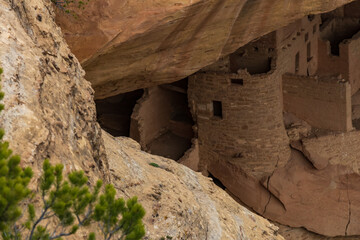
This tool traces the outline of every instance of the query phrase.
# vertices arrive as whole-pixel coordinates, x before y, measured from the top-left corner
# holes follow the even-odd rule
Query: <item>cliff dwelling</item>
[[[103,129],[107,131],[114,136],[128,136],[139,142],[143,150],[153,154],[163,156],[172,159],[177,160],[181,159],[187,150],[191,148],[194,135],[192,127],[194,125],[189,108],[187,98],[188,78],[170,84],[166,84],[142,90],[138,90],[99,100],[96,100],[98,116],[98,120]]]
[[[258,239],[263,240],[351,240],[360,238],[360,0],[152,0],[132,1],[110,0],[0,0],[0,146],[0,207],[3,211],[0,221],[0,238],[31,238],[31,234],[53,239],[61,237],[75,239],[112,238],[202,240]],[[113,216],[113,224],[109,227],[107,221],[110,212]]]
[[[255,39],[226,56],[179,81],[158,85],[97,101],[98,117],[101,126],[114,136],[128,136],[140,143],[142,150],[175,160],[213,179],[215,183],[256,212],[277,222],[288,225],[303,226],[316,232],[336,235],[339,230],[329,229],[317,217],[326,214],[326,210],[318,209],[318,215],[309,220],[306,212],[298,212],[298,208],[304,207],[299,199],[308,198],[306,207],[312,208],[328,197],[333,198],[338,192],[328,192],[318,196],[309,196],[309,192],[296,185],[308,181],[313,185],[313,177],[303,180],[293,172],[289,173],[291,167],[302,169],[299,174],[324,177],[328,165],[354,162],[360,158],[360,152],[348,150],[357,148],[360,126],[360,2],[356,2],[322,15],[308,15],[261,37]],[[288,177],[286,184],[278,179]],[[283,189],[291,189],[289,193],[282,194]],[[357,169],[360,164],[352,164],[353,169]],[[342,175],[338,181],[345,185]],[[348,201],[344,200],[341,204],[348,206]],[[348,217],[346,210],[342,220]]]
[[[143,90],[136,90],[131,92],[121,94],[103,99],[96,100],[97,119],[101,127],[108,132],[114,136],[130,136],[131,115],[135,106],[136,102],[143,96],[144,92]]]

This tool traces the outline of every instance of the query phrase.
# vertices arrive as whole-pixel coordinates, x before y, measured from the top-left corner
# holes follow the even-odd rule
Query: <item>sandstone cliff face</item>
[[[10,1],[0,0],[0,62],[5,74],[1,75],[3,91],[6,93],[4,101],[6,108],[1,117],[1,126],[6,130],[6,139],[10,141],[11,148],[22,157],[22,164],[34,168],[35,175],[31,188],[36,188],[36,181],[41,172],[43,158],[50,158],[53,164],[60,163],[64,164],[66,172],[83,169],[88,176],[91,184],[98,178],[114,183],[122,196],[129,197],[137,194],[148,212],[145,222],[148,237],[162,237],[171,236],[186,239],[283,239],[277,232],[277,228],[262,218],[248,211],[236,203],[223,191],[218,189],[210,180],[195,173],[183,166],[169,160],[151,156],[140,151],[138,145],[127,139],[115,140],[105,134],[103,140],[101,130],[96,122],[95,106],[93,99],[93,91],[89,83],[83,78],[84,72],[76,58],[70,51],[53,19],[54,13],[50,1],[40,0],[25,1],[17,0]],[[162,167],[158,169],[148,165],[149,161],[157,163]],[[86,229],[75,236],[86,238]],[[105,153],[104,140],[107,148]]]
[[[172,160],[148,154],[140,150],[140,145],[132,139],[124,137],[114,138],[103,131],[103,135],[111,173],[111,181],[123,196],[128,197],[136,195],[144,206],[147,212],[144,222],[147,230],[147,237],[154,239],[169,236],[173,239],[268,239],[284,239],[277,232],[277,228],[266,220],[252,213],[237,203],[224,191],[218,187],[207,178]],[[160,167],[152,167],[149,163],[156,163]]]
[[[212,63],[216,62],[220,57],[231,53],[241,46],[254,39],[281,27],[308,14],[329,11],[347,3],[352,0],[306,0],[302,1],[294,0],[287,1],[277,0],[273,1],[259,0],[197,0],[193,1],[185,0],[180,1],[170,0],[146,1],[92,0],[78,20],[69,21],[69,16],[59,13],[57,19],[58,24],[62,27],[66,39],[75,55],[79,58],[87,73],[86,77],[93,85],[95,92],[96,98],[103,98],[136,89],[148,87],[181,79]]]
[[[107,170],[107,165],[103,149],[100,129],[96,121],[93,97],[93,91],[90,85],[83,77],[84,73],[75,57],[70,51],[62,37],[60,28],[56,26],[53,17],[53,9],[50,1],[35,0],[31,1],[10,1],[0,0],[0,65],[4,70],[2,77],[2,84],[5,95],[4,101],[6,108],[1,117],[1,125],[6,131],[6,138],[14,152],[21,155],[23,164],[33,167],[37,177],[44,158],[51,158],[52,163],[63,163],[67,171],[78,169],[84,169],[93,179],[105,177]]]

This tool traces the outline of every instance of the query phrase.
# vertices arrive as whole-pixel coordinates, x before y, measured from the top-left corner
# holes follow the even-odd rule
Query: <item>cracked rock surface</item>
[[[97,98],[103,98],[121,93],[179,80],[190,75],[200,69],[215,62],[221,57],[229,54],[250,41],[286,25],[306,15],[330,11],[353,0],[350,0],[257,0],[155,0],[136,1],[128,0],[92,0],[78,19],[69,21],[69,15],[59,13],[57,21],[63,30],[66,39],[74,54],[78,57],[87,73],[86,77],[93,85]]]
[[[90,185],[100,178],[107,182],[111,181],[118,189],[119,195],[129,197],[137,195],[147,211],[145,221],[148,238],[172,236],[177,239],[284,239],[277,232],[277,228],[262,217],[248,211],[237,203],[222,190],[218,189],[210,180],[171,160],[153,156],[140,151],[138,144],[126,138],[116,140],[102,132],[96,121],[96,114],[94,100],[94,91],[84,77],[84,72],[76,58],[70,51],[62,35],[53,18],[54,14],[51,2],[46,0],[33,0],[29,1],[19,0],[0,0],[0,65],[4,70],[1,83],[5,96],[4,103],[6,107],[0,117],[1,126],[6,132],[5,138],[10,142],[10,147],[22,157],[22,166],[31,166],[35,172],[30,187],[35,189],[44,158],[50,158],[52,164],[63,163],[66,172],[74,170],[84,170],[89,179]],[[89,229],[83,229],[70,239],[87,239]],[[150,161],[158,163],[162,168],[155,168],[149,165]],[[106,153],[104,145],[106,141]]]
[[[105,177],[107,170],[107,165],[102,142],[100,128],[96,122],[95,107],[93,100],[93,91],[89,83],[84,78],[84,73],[78,61],[70,51],[62,36],[60,28],[55,25],[53,10],[50,1],[37,0],[27,1],[14,0],[12,1],[0,0],[0,66],[5,71],[2,75],[2,88],[5,93],[4,103],[6,108],[1,115],[1,126],[6,132],[5,139],[9,141],[14,152],[20,154],[22,158],[22,164],[34,167],[35,177],[39,176],[44,158],[50,158],[52,163],[63,163],[66,172],[81,168],[91,177],[91,181]]]
[[[242,239],[283,239],[277,232],[277,227],[241,206],[224,191],[218,187],[209,179],[172,160],[149,154],[140,150],[140,145],[132,139],[124,137],[114,138],[103,131],[103,136],[109,161],[111,180],[122,196],[128,197],[136,195],[144,206],[147,212],[144,222],[146,226],[148,239],[159,239],[168,235],[174,239]],[[159,167],[150,166],[150,163],[156,163]]]

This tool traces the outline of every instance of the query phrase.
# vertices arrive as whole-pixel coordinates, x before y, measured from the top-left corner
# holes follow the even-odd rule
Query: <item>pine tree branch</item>
[[[50,215],[49,214],[43,218],[44,220],[47,219],[54,217],[56,214],[54,213]]]
[[[44,189],[42,192],[42,198],[44,203],[44,207],[43,211],[41,215],[34,224],[31,230],[30,237],[29,235],[29,240],[32,240],[33,235],[36,228],[39,223],[43,220],[44,220],[44,217],[47,212],[52,206],[54,203],[56,199],[56,195],[58,194],[54,194],[54,196],[50,204],[47,204],[46,200],[45,199],[46,192]],[[59,191],[60,187],[60,185],[56,183],[56,187],[55,192],[56,193]]]
[[[74,232],[70,231],[66,233],[61,233],[55,236],[53,236],[49,238],[50,240],[62,237],[64,237],[72,235],[73,233]]]
[[[56,233],[58,229],[61,225],[61,223],[59,222],[52,233],[51,236],[54,236]]]

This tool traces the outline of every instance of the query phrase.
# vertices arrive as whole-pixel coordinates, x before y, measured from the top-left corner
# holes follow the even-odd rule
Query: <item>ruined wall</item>
[[[351,114],[351,92],[349,82],[338,82],[337,79],[320,79],[309,77],[303,77],[287,74],[283,76],[284,110],[292,113],[309,123],[310,125],[318,128],[343,131],[348,131],[352,129]]]
[[[187,149],[191,147],[191,140],[194,136],[192,129],[193,124],[190,113],[188,108],[186,90],[177,86],[169,85],[161,85],[163,86],[154,87],[148,90],[144,97],[138,101],[131,116],[130,133],[130,137],[138,141],[141,145],[142,149],[154,154],[177,160],[181,158]]]
[[[358,161],[360,158],[360,131],[351,131],[351,132],[336,134],[338,135],[330,135],[322,136],[315,138],[307,138],[303,139],[302,144],[305,151],[309,153],[308,155],[312,157],[311,161],[312,161],[315,166],[317,162],[326,162],[325,166],[327,166],[329,163],[333,165],[337,164],[352,168],[352,171],[359,174],[360,172],[360,162]]]
[[[282,75],[288,72],[304,75],[313,75],[317,69],[317,41],[319,33],[320,16],[310,16],[299,20],[288,26],[267,35],[240,48],[236,52],[216,63],[203,69],[201,73],[195,74],[189,84],[189,100],[195,120],[198,126],[200,165],[200,170],[207,169],[210,162],[225,161],[229,160],[236,163],[256,176],[265,175],[273,170],[277,161],[284,162],[288,161],[288,139],[284,128],[282,116]],[[221,117],[214,113],[216,107],[214,101],[220,102],[222,109]]]
[[[339,18],[335,18],[325,24],[322,28],[321,35],[321,39],[319,39],[319,63],[318,74],[321,75],[342,74],[343,77],[351,83],[351,93],[353,94],[358,91],[360,84],[360,68],[358,68],[360,61],[359,52],[360,54],[360,42],[358,33],[360,29],[359,19],[347,18],[343,19]]]
[[[154,87],[147,90],[142,99],[139,100],[134,109],[133,113],[131,117],[130,136],[132,138],[139,142],[142,148],[145,149],[148,144],[153,140],[164,132],[167,128],[171,117],[172,109],[171,101],[168,100],[172,98],[169,92],[164,90],[159,87]]]
[[[234,53],[230,55],[230,71],[235,74],[240,69],[246,69],[248,73],[252,75],[257,74],[262,74],[268,72],[275,67],[276,57],[276,32],[272,32],[257,40],[246,45],[240,48]]]
[[[194,171],[199,171],[199,144],[198,139],[195,139],[195,137],[192,141],[192,147],[186,151],[184,155],[178,162],[188,167]]]
[[[349,79],[351,86],[351,90],[352,94],[355,94],[360,88],[360,32],[358,32],[349,42],[348,40],[349,52],[348,50],[349,58]]]
[[[318,51],[319,63],[317,75],[334,75],[341,74],[345,79],[349,79],[349,70],[348,47],[342,43],[339,46],[339,52],[340,52],[339,56],[333,55],[331,53],[331,46],[329,41],[326,41],[319,39]]]
[[[243,70],[237,74],[199,73],[190,77],[188,97],[192,112],[198,127],[199,149],[200,161],[199,166],[200,170],[206,169],[211,162],[231,160],[234,164],[238,164],[256,176],[262,176],[272,172],[277,163],[282,164],[288,160],[289,154],[288,139],[283,125],[280,85],[280,76],[273,73],[252,76]],[[214,115],[214,100],[222,103],[222,117]],[[242,79],[242,84],[238,81]]]
[[[277,70],[283,74],[290,73],[301,75],[314,75],[318,67],[318,58],[317,53],[318,49],[319,27],[321,20],[319,15],[315,16],[311,16],[302,18],[291,24],[276,31],[277,44],[276,47],[278,51],[278,57]]]

